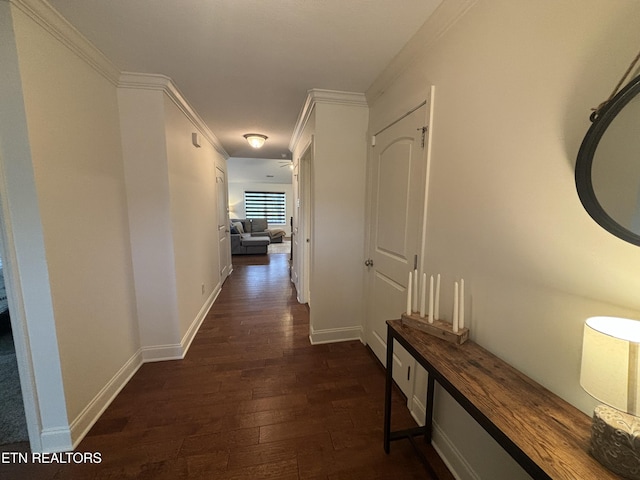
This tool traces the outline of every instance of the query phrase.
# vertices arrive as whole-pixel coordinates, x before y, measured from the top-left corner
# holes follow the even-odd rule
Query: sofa
[[[282,229],[273,229],[268,227],[268,223],[266,218],[254,218],[252,219],[242,219],[243,226],[247,227],[247,222],[249,222],[249,233],[253,236],[265,236],[269,237],[271,243],[282,243],[285,236],[285,231]],[[244,233],[247,233],[246,228]]]
[[[231,219],[231,251],[232,255],[250,254],[267,254],[269,243],[281,243],[285,234],[284,230],[278,229],[269,229],[266,218],[257,218],[255,219]]]
[[[269,234],[264,230],[267,224],[265,219],[230,219],[231,241],[231,251],[232,255],[252,254],[264,254],[268,253],[268,246],[271,242]],[[255,225],[254,220],[258,220]],[[255,227],[256,231],[252,231]]]
[[[231,251],[232,255],[255,254],[267,254],[270,241],[268,237],[253,237],[249,234],[231,234]]]

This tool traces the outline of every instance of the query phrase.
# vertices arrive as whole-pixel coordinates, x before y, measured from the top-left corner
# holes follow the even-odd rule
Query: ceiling
[[[292,184],[292,162],[289,160],[284,160],[253,158],[232,158],[227,162],[228,178],[230,183],[241,183],[245,184],[252,183]]]
[[[100,0],[48,0],[52,5],[122,71],[168,75],[220,141],[230,157],[283,159],[292,157],[288,145],[299,114],[310,88],[364,92],[405,44],[418,30],[443,0]],[[246,143],[243,133],[263,133],[269,137],[263,149],[255,150]]]

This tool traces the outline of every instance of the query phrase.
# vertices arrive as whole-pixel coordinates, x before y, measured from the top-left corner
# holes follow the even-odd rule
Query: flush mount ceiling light
[[[245,134],[244,137],[253,148],[261,148],[265,142],[268,137],[265,135],[253,133],[248,133],[250,134]]]

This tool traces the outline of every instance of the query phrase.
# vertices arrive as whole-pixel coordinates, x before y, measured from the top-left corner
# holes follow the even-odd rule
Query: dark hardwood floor
[[[293,479],[433,479],[407,441],[393,442],[390,455],[384,454],[382,442],[384,371],[368,348],[357,341],[313,346],[308,342],[309,318],[307,307],[297,303],[289,276],[288,254],[233,257],[234,270],[204,322],[184,360],[144,364],[102,416],[75,451],[80,452],[100,452],[100,464],[0,464],[0,478],[5,479]],[[393,429],[404,428],[415,425],[404,405],[405,401],[398,392],[394,392]],[[441,479],[454,479],[430,446],[424,450]],[[2,446],[0,451],[29,451],[26,444]]]

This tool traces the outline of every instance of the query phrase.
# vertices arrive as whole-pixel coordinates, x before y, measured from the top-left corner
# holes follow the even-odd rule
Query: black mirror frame
[[[592,124],[584,138],[578,153],[575,169],[575,181],[578,195],[583,206],[591,217],[604,229],[621,239],[633,244],[640,246],[640,235],[619,224],[605,211],[597,199],[593,188],[592,177],[592,164],[597,147],[606,130],[617,115],[636,95],[640,94],[640,75],[630,82],[602,107],[591,115]]]

